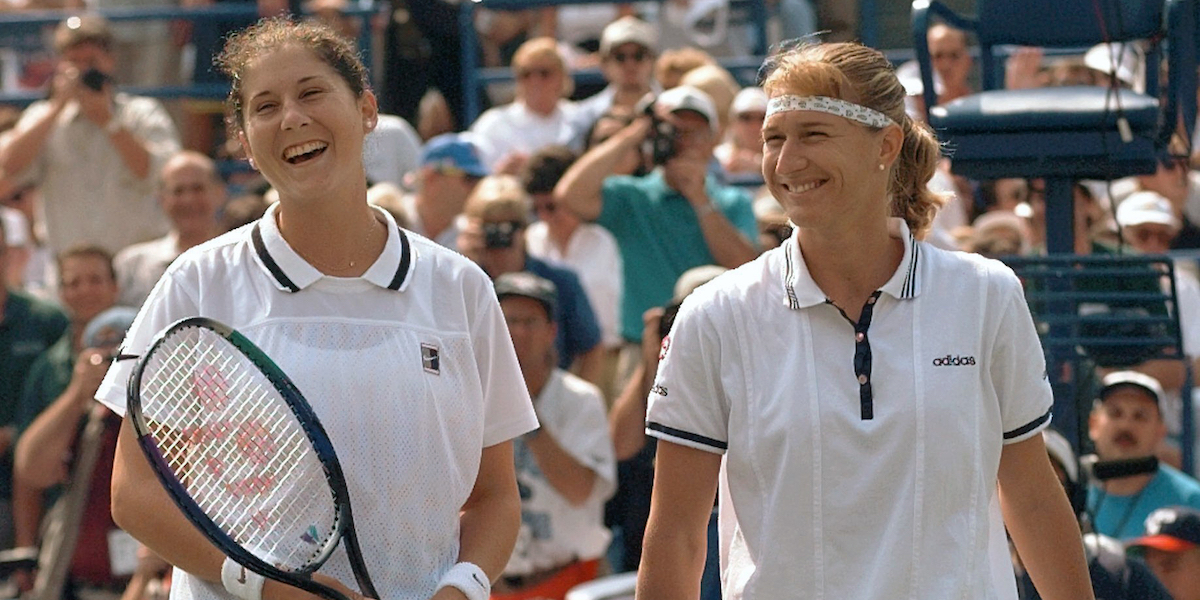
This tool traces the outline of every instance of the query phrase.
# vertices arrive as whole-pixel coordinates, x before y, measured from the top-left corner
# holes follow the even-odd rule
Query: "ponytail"
[[[931,191],[928,187],[928,182],[933,176],[941,155],[940,146],[930,129],[924,123],[916,122],[906,114],[900,120],[904,138],[900,154],[893,167],[890,188],[893,206],[893,215],[904,219],[913,235],[919,239],[923,238],[932,224],[937,211],[948,199],[947,195]]]

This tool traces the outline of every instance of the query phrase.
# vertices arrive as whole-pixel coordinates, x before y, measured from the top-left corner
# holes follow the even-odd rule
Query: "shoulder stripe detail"
[[[1052,408],[1046,412],[1046,413],[1027,424],[1018,428],[1003,434],[1003,438],[1007,440],[1019,437],[1039,427],[1050,420],[1052,416]]]
[[[398,268],[392,280],[388,285],[388,289],[398,291],[402,286],[409,272],[411,264],[411,250],[409,241],[403,229],[397,226],[401,248],[401,255]]]
[[[794,310],[799,309],[799,302],[795,292],[793,279],[795,274],[793,261],[790,248],[785,248],[783,253],[785,258],[784,290],[788,300],[789,308]]]
[[[917,272],[917,266],[919,258],[919,246],[915,238],[911,234],[909,240],[910,246],[911,258],[906,276],[905,282],[901,290],[900,298],[913,298],[915,289]]]
[[[700,435],[652,422],[647,422],[647,429],[665,434],[674,437],[694,442],[722,450],[727,450],[727,443]]]
[[[256,253],[265,266],[278,283],[292,293],[298,292],[300,288],[290,280],[276,262],[270,255],[265,246],[260,229],[260,224],[256,222],[251,231],[252,244]]]

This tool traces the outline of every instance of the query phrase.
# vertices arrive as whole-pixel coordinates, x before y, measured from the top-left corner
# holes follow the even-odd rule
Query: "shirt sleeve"
[[[572,382],[563,381],[563,385],[571,388],[563,395],[574,400],[570,405],[561,406],[559,414],[554,415],[555,419],[546,418],[543,424],[556,441],[575,461],[594,472],[597,478],[591,496],[606,499],[616,490],[616,468],[615,453],[606,418],[604,400],[598,388],[577,378]],[[566,373],[559,373],[563,378],[574,377]]]
[[[486,281],[481,284],[475,319],[471,326],[472,345],[482,391],[484,418],[483,447],[489,447],[522,435],[537,428],[538,424],[524,380],[519,368],[509,332],[498,302],[489,285]],[[479,272],[479,279],[486,279],[485,275]]]
[[[1006,271],[1004,293],[996,295],[1002,300],[1000,318],[990,364],[990,373],[1000,406],[1004,443],[1009,444],[1024,440],[1038,433],[1050,423],[1053,399],[1047,373],[1044,353],[1019,282],[1011,271]]]
[[[600,215],[596,218],[596,223],[608,230],[617,238],[621,238],[624,227],[628,225],[630,218],[629,207],[633,197],[638,191],[634,178],[627,176],[609,176],[604,179],[601,190],[602,203]]]
[[[646,433],[659,439],[701,450],[721,454],[727,450],[729,411],[729,402],[720,379],[721,368],[719,339],[703,303],[690,296],[680,309],[670,333],[663,339],[658,370],[648,401]]]
[[[142,179],[148,193],[153,193],[158,174],[168,159],[181,150],[180,138],[173,121],[163,105],[156,100],[148,98],[137,98],[130,101],[116,118],[139,139],[150,156],[149,175]]]
[[[134,366],[158,334],[180,319],[199,315],[199,306],[196,295],[181,281],[179,270],[171,269],[156,285],[139,312],[118,351],[118,357],[106,374],[97,392],[96,399],[119,415],[124,416],[126,411],[128,381]]]
[[[566,332],[566,345],[564,361],[573,361],[574,358],[595,348],[601,341],[600,329],[593,309],[574,271],[562,269],[561,285],[559,291],[560,297],[567,305],[568,309],[565,313],[567,323]]]

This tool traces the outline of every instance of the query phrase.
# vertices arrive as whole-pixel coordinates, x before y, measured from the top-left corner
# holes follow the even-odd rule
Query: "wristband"
[[[469,562],[459,562],[446,572],[439,583],[438,588],[453,587],[459,590],[470,600],[488,600],[491,592],[490,580],[484,571],[479,566]]]
[[[247,569],[232,559],[226,556],[221,569],[221,581],[225,590],[230,594],[241,600],[261,600],[265,578],[259,574]]]

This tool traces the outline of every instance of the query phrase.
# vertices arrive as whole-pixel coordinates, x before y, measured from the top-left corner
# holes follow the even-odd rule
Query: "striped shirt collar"
[[[291,248],[280,233],[275,216],[280,204],[276,203],[269,207],[261,219],[251,227],[251,239],[259,266],[265,270],[279,289],[290,292],[297,292],[308,287],[325,276]],[[360,278],[383,288],[402,292],[410,280],[415,261],[408,236],[396,223],[393,217],[384,210],[374,208],[384,219],[388,229],[388,238],[382,253]]]
[[[828,298],[812,278],[803,259],[798,242],[798,228],[785,244],[784,255],[783,287],[785,304],[794,310],[825,303]],[[903,257],[895,273],[879,290],[898,299],[911,299],[920,294],[919,263],[921,247],[911,233],[905,221],[900,218],[889,218],[889,233],[893,237],[905,240]]]

